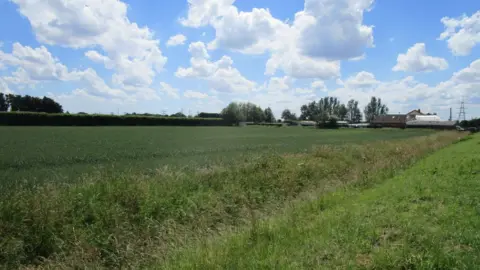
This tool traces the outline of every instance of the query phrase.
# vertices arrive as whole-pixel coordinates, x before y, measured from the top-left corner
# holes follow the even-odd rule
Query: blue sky
[[[0,91],[53,97],[63,105],[65,110],[108,113],[129,112],[174,113],[178,111],[194,114],[200,111],[218,112],[231,101],[250,101],[265,107],[270,105],[278,117],[285,107],[298,112],[301,105],[328,95],[338,97],[345,102],[352,98],[359,100],[363,108],[372,95],[381,97],[393,112],[404,112],[420,107],[423,111],[436,112],[446,120],[450,106],[456,112],[462,98],[467,102],[467,117],[480,116],[480,1],[448,1],[298,0],[285,1],[205,0],[172,1],[64,0],[37,1],[33,0],[0,0]]]

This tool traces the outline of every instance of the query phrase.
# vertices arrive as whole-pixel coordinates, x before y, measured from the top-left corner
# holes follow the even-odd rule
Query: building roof
[[[414,121],[409,121],[407,122],[407,126],[454,126],[456,125],[456,121],[430,121],[412,120]]]
[[[424,115],[421,111],[420,109],[416,109],[418,110],[413,110],[406,114],[409,115]]]
[[[405,123],[406,121],[406,115],[404,114],[388,114],[386,115],[382,115],[376,116],[372,122],[373,123]]]

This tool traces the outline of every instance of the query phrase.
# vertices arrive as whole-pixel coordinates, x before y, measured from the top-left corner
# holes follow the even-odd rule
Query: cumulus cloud
[[[273,17],[267,9],[261,9],[255,8],[250,12],[239,12],[236,7],[231,6],[222,16],[212,21],[212,25],[216,31],[216,39],[209,44],[209,49],[226,48],[252,54],[262,53],[271,46],[272,42],[275,42],[276,33],[283,30],[287,30],[288,26],[281,21]]]
[[[363,24],[363,14],[370,9],[374,0],[361,0],[357,1],[347,0],[305,0],[305,7],[303,11],[296,14],[295,23],[300,31],[299,42],[299,48],[305,55],[335,60],[340,60],[358,57],[362,55],[365,48],[373,46],[373,26],[368,26]]]
[[[473,61],[469,66],[453,74],[452,79],[455,83],[480,83],[480,59],[476,59],[478,60]],[[480,88],[475,92],[480,95]]]
[[[291,88],[295,80],[290,77],[286,76],[282,77],[271,77],[268,82],[269,83],[264,83],[264,87],[263,88],[269,93],[274,94],[277,92],[282,92],[287,90]]]
[[[480,59],[476,59],[469,66],[454,73],[450,79],[440,82],[434,85],[430,85],[417,81],[412,75],[398,80],[388,81],[376,81],[376,83],[359,85],[356,83],[352,83],[352,79],[358,78],[360,73],[346,80],[343,86],[329,92],[328,95],[339,97],[344,102],[352,98],[357,99],[363,107],[367,104],[371,96],[381,97],[384,102],[389,105],[391,112],[404,112],[415,108],[411,106],[415,104],[429,110],[444,112],[445,116],[448,112],[448,108],[458,106],[461,98],[465,97],[466,100],[471,100],[480,97]],[[373,74],[366,76],[359,76],[374,78]]]
[[[343,83],[349,87],[354,88],[366,88],[371,87],[379,83],[375,78],[374,74],[364,71],[360,71],[362,72],[359,72],[353,76],[350,77]]]
[[[185,43],[187,39],[183,34],[178,34],[174,36],[172,36],[170,37],[166,44],[166,45],[170,47],[172,46],[176,46],[185,44]]]
[[[10,94],[14,93],[9,87],[7,83],[8,82],[5,82],[0,76],[0,92],[6,94]]]
[[[429,56],[426,51],[426,47],[424,43],[417,43],[407,50],[406,54],[399,54],[397,60],[397,64],[393,67],[392,71],[398,71],[421,72],[428,72],[440,70],[444,70],[448,68],[448,64],[446,60],[442,58],[438,57]]]
[[[97,74],[95,70],[88,68],[84,70],[70,70],[49,52],[46,47],[42,46],[35,48],[24,46],[19,43],[14,43],[12,47],[12,53],[7,53],[0,50],[0,61],[9,67],[17,68],[8,75],[2,77],[2,81],[11,84],[33,87],[37,84],[52,81],[74,82],[84,85],[83,89],[88,89],[89,92],[101,96],[133,101],[138,98],[149,99],[159,99],[155,91],[147,87],[133,88],[128,87],[120,88],[111,87]],[[98,57],[93,53],[86,53],[92,57]],[[129,90],[133,94],[126,94]]]
[[[188,17],[181,20],[185,26],[198,27],[209,25],[215,29],[216,37],[209,45],[209,49],[224,48],[248,54],[255,54],[269,52],[271,56],[266,65],[265,75],[274,75],[279,69],[289,76],[300,78],[316,78],[327,79],[339,76],[340,66],[338,60],[353,59],[361,59],[364,54],[363,50],[367,47],[373,47],[373,31],[371,26],[363,25],[363,13],[369,10],[373,0],[354,1],[350,0],[306,0],[304,10],[297,13],[292,24],[285,22],[273,17],[268,9],[253,8],[251,12],[239,11],[234,5],[234,0],[215,1],[211,0],[189,0]]]
[[[104,97],[91,94],[88,90],[84,89],[76,89],[69,93],[65,93],[58,95],[56,95],[50,92],[47,93],[47,95],[56,99],[62,100],[69,99],[73,99],[82,98],[86,99],[90,101],[99,102],[104,102],[108,100]]]
[[[196,91],[188,90],[183,93],[184,98],[185,97],[191,99],[204,99],[208,97],[208,94]]]
[[[318,90],[326,91],[327,89],[327,88],[324,81],[318,80],[311,82],[311,87],[315,89],[320,89]]]
[[[470,54],[472,49],[477,45],[480,44],[480,10],[468,17],[465,13],[463,16],[456,18],[445,17],[440,20],[444,24],[445,30],[441,34],[438,39],[447,41],[448,46],[454,55],[461,56],[465,56]]]
[[[160,91],[164,93],[170,97],[177,99],[179,99],[179,90],[164,82],[161,82],[160,84],[161,88]]]
[[[189,6],[188,13],[186,18],[181,18],[180,21],[184,26],[195,27],[199,27],[204,26],[210,23],[212,19],[216,18],[224,13],[229,9],[230,9],[235,0],[187,0]]]
[[[102,55],[98,50],[91,50],[87,55],[90,59],[108,64],[107,68],[114,66],[116,73],[113,79],[118,85],[147,86],[151,84],[155,73],[162,70],[167,59],[159,48],[159,41],[153,38],[154,34],[148,27],[139,27],[136,23],[130,22],[127,16],[127,5],[119,0],[107,0],[103,1],[89,0],[73,0],[69,1],[57,0],[44,1],[30,0],[11,0],[19,6],[19,12],[29,20],[38,41],[42,43],[73,48],[97,48],[106,54]]]
[[[189,51],[192,56],[190,60],[191,66],[187,68],[179,67],[176,72],[175,75],[180,78],[199,78],[207,81],[212,89],[219,92],[236,93],[246,93],[254,90],[256,84],[253,82],[245,78],[236,68],[232,67],[233,61],[230,57],[224,56],[219,60],[215,62],[209,60],[210,57],[207,51],[205,44],[202,42],[194,42],[189,45]]]
[[[19,43],[14,43],[12,49],[12,53],[6,53],[0,50],[0,60],[4,65],[17,67],[17,71],[14,73],[15,77],[10,77],[11,82],[22,83],[22,80],[15,81],[15,78],[23,79],[24,82],[34,83],[38,81],[55,80],[68,80],[68,71],[67,67],[59,62],[58,59],[54,58],[48,50],[43,46],[34,49],[34,48],[28,46],[24,46]]]

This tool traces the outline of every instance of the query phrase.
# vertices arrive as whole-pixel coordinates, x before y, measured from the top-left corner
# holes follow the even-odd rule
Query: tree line
[[[333,120],[338,121],[347,121],[351,123],[360,123],[364,117],[366,122],[371,122],[377,115],[387,114],[389,110],[387,105],[382,102],[381,98],[371,97],[370,102],[363,108],[363,116],[359,106],[359,101],[352,99],[345,104],[340,102],[339,98],[326,96],[317,101],[313,101],[309,103],[302,105],[300,109],[300,116],[298,116],[289,109],[285,109],[280,116],[283,121],[314,121],[318,123],[325,123]],[[253,122],[257,123],[264,122],[276,122],[275,118],[271,109],[267,108],[264,110],[259,106],[252,103],[231,102],[227,107],[223,109],[220,115],[225,121],[233,124],[237,124],[241,122]]]
[[[264,122],[271,123],[276,121],[272,111],[269,107],[264,110],[261,107],[249,102],[245,103],[237,102],[231,102],[228,106],[221,111],[220,115],[226,122],[234,124],[238,124],[241,122],[250,122],[259,123]]]
[[[0,93],[0,111],[25,112],[33,112],[56,113],[63,113],[63,109],[61,105],[50,98],[44,96],[43,98],[35,97],[27,95],[24,96],[20,95],[8,94]]]
[[[359,106],[359,102],[353,99],[349,100],[346,104],[342,103],[337,97],[322,97],[319,101],[313,101],[301,106],[299,117],[287,108],[282,112],[281,117],[284,121],[296,121],[301,120],[314,121],[318,123],[325,123],[332,120],[339,121],[347,121],[351,123],[360,123],[364,118],[366,122],[371,122],[376,116],[388,113],[388,107],[384,104],[380,98],[372,97],[370,101],[363,109],[363,116]],[[219,113],[210,113],[202,112],[197,114],[194,118],[202,118],[221,119],[226,123],[235,124],[237,125],[242,122],[265,123],[272,123],[277,121],[270,107],[263,109],[258,105],[248,102],[232,102]],[[52,99],[47,97],[40,98],[27,95],[17,95],[0,93],[0,111],[23,112],[63,113],[63,109],[61,105]],[[163,114],[146,114],[127,113],[126,116],[142,116],[157,117],[190,118],[180,112],[171,115]]]

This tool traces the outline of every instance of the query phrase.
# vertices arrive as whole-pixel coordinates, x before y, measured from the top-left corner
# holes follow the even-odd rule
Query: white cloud
[[[399,80],[389,81],[376,81],[376,83],[359,87],[349,79],[360,77],[358,75],[350,78],[340,87],[328,93],[331,96],[338,96],[344,103],[352,98],[357,99],[362,107],[367,104],[371,96],[381,97],[384,102],[389,106],[392,112],[405,112],[415,108],[414,106],[420,107],[433,112],[443,112],[444,118],[448,115],[448,111],[451,107],[456,108],[463,96],[467,101],[473,98],[480,98],[480,59],[476,59],[467,67],[456,72],[447,80],[434,85],[428,85],[415,80],[413,76],[409,76]],[[373,79],[373,74],[370,75]]]
[[[296,24],[300,32],[299,41],[299,47],[304,54],[309,56],[335,60],[340,60],[358,57],[362,55],[365,48],[373,46],[373,27],[369,26],[363,25],[363,13],[369,10],[374,0],[360,0],[356,1],[348,0],[305,0],[305,6],[304,10],[296,14],[294,25]]]
[[[58,45],[73,48],[85,48],[98,47],[106,54],[101,58],[103,63],[109,63],[115,67],[114,81],[119,85],[146,86],[150,85],[156,73],[162,70],[166,60],[158,46],[160,42],[153,38],[154,34],[148,27],[139,27],[136,23],[130,22],[127,16],[127,5],[119,0],[106,0],[102,1],[92,0],[73,0],[69,1],[57,0],[42,1],[32,0],[11,0],[19,6],[19,12],[28,19],[39,42],[51,45]],[[87,54],[90,59],[99,60],[102,54],[93,50]]]
[[[469,55],[471,51],[476,45],[480,44],[480,11],[478,11],[470,17],[464,14],[462,17],[456,18],[445,17],[440,20],[444,25],[445,29],[439,37],[439,40],[447,40],[448,46],[454,55],[463,56]]]
[[[393,67],[392,71],[398,71],[421,72],[428,72],[440,70],[444,70],[448,68],[448,64],[446,60],[442,58],[438,57],[428,56],[426,52],[425,43],[417,43],[408,49],[406,54],[399,54],[397,60],[397,64]]]
[[[207,81],[213,90],[220,92],[235,93],[233,92],[242,93],[253,91],[256,85],[255,83],[247,79],[236,69],[232,67],[233,61],[230,57],[224,56],[219,60],[215,62],[209,60],[210,56],[209,56],[204,43],[200,42],[195,42],[190,44],[189,51],[193,57],[190,59],[191,67],[186,68],[180,67],[176,71],[175,75],[180,78],[199,78]]]
[[[330,79],[340,75],[340,64],[337,60],[332,62],[324,60],[307,57],[300,54],[291,46],[287,51],[276,52],[272,54],[271,58],[266,62],[266,75],[274,75],[278,70],[282,70],[286,75],[296,78],[309,78]]]
[[[476,59],[478,60],[473,61],[469,66],[453,74],[452,79],[455,83],[480,83],[480,59]],[[477,93],[480,94],[480,88],[478,88]]]
[[[287,90],[291,88],[295,80],[287,76],[283,76],[285,77],[271,77],[267,84],[266,82],[264,85],[264,89],[269,93],[274,94],[277,92],[282,92]]]
[[[189,5],[187,18],[180,19],[180,22],[185,26],[195,27],[199,27],[204,26],[211,22],[211,20],[221,15],[227,11],[236,0],[188,0]]]
[[[190,99],[204,99],[208,97],[208,94],[196,91],[188,90],[184,92],[183,96]]]
[[[66,93],[58,95],[56,95],[50,92],[47,93],[47,95],[56,99],[62,100],[69,99],[85,98],[91,101],[98,102],[104,102],[108,100],[104,97],[93,95],[88,91],[85,89],[75,89],[70,93]]]
[[[362,60],[364,47],[373,47],[373,34],[372,27],[363,25],[363,13],[369,9],[373,0],[354,1],[350,0],[306,0],[304,10],[296,14],[293,23],[283,22],[273,17],[268,9],[253,8],[250,12],[239,11],[234,5],[234,0],[215,1],[211,0],[189,0],[188,16],[180,21],[186,26],[197,27],[209,25],[215,29],[216,37],[209,45],[209,49],[224,48],[249,54],[256,54],[268,51],[271,56],[266,65],[265,75],[274,75],[279,69],[289,76],[300,78],[314,78],[329,79],[340,75],[340,63],[336,60],[353,59]]]
[[[160,91],[164,93],[173,98],[178,99],[179,99],[179,90],[164,82],[161,82],[160,84],[161,88]]]
[[[178,34],[174,36],[172,36],[170,37],[166,44],[168,46],[176,46],[185,44],[185,43],[187,39],[183,34]]]
[[[368,72],[362,71],[349,78],[343,83],[349,87],[354,88],[366,88],[371,87],[379,83],[375,78],[374,74]]]
[[[10,75],[4,76],[2,80],[7,83],[19,85],[22,88],[26,86],[33,87],[37,84],[52,81],[73,82],[83,84],[85,91],[106,97],[122,99],[126,101],[134,101],[138,98],[143,99],[159,99],[154,90],[147,87],[137,87],[125,86],[121,88],[112,88],[91,68],[82,71],[76,70],[69,71],[67,67],[56,58],[43,46],[36,48],[22,45],[14,42],[11,54],[0,51],[0,59],[5,65],[16,68]],[[86,52],[92,58],[99,57],[95,53]],[[125,92],[133,92],[129,95]]]
[[[83,71],[76,71],[72,72],[69,76],[71,81],[77,81],[84,85],[84,89],[89,89],[85,91],[87,91],[96,93],[98,95],[102,95],[108,97],[118,98],[127,100],[133,98],[128,95],[122,90],[113,88],[107,85],[103,79],[97,74],[95,70],[89,68]]]
[[[314,93],[314,90],[313,89],[305,88],[295,88],[295,93],[302,94],[309,94]]]
[[[315,89],[325,90],[326,91],[327,89],[324,81],[318,80],[315,81],[311,83],[311,87]]]
[[[67,67],[59,62],[58,59],[54,58],[48,50],[43,46],[34,49],[28,46],[23,46],[18,43],[14,43],[11,54],[0,51],[0,60],[4,65],[17,67],[17,71],[14,73],[14,77],[10,77],[10,81],[14,83],[23,83],[22,82],[34,83],[38,81],[55,80],[68,80],[68,71]],[[23,79],[17,81],[16,78]]]
[[[209,44],[209,49],[224,48],[241,51],[254,54],[262,53],[270,47],[275,40],[276,33],[288,29],[288,26],[280,20],[274,18],[267,9],[261,9],[255,8],[250,12],[238,11],[236,7],[232,6],[225,11],[222,17],[217,18],[210,23],[216,29],[216,39]]]
[[[94,62],[104,64],[106,68],[111,69],[115,68],[114,67],[114,64],[112,60],[107,57],[103,55],[102,55],[96,51],[91,50],[86,52],[85,51],[85,56]]]
[[[12,94],[14,93],[9,87],[7,83],[8,82],[5,82],[0,76],[0,93],[8,94]]]

